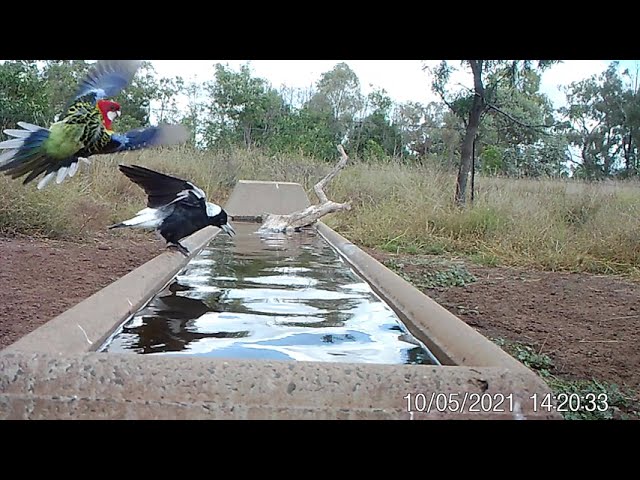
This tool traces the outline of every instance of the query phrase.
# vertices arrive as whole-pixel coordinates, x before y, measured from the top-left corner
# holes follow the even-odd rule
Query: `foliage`
[[[322,112],[330,114],[331,122],[328,126],[340,141],[349,134],[351,125],[357,114],[363,107],[363,98],[360,89],[360,82],[357,76],[346,63],[339,63],[331,70],[322,74],[320,79],[317,83],[316,91],[307,104],[309,108]]]
[[[571,84],[565,89],[568,105],[560,110],[566,121],[564,126],[568,140],[580,150],[579,160],[574,161],[574,175],[579,178],[590,179],[600,179],[616,175],[632,176],[637,174],[640,167],[638,163],[638,144],[640,132],[640,97],[638,93],[638,71],[633,76],[627,69],[620,74],[617,62],[612,62],[607,70],[601,74]]]
[[[502,338],[493,338],[494,342],[508,353],[541,376],[546,382],[555,396],[561,403],[566,404],[566,400],[572,397],[584,399],[599,399],[597,408],[592,411],[572,409],[566,405],[562,406],[562,416],[567,420],[610,420],[615,418],[620,419],[638,419],[640,415],[640,404],[634,400],[634,392],[621,389],[618,385],[613,383],[601,382],[595,379],[571,379],[554,373],[555,366],[551,358],[540,350],[536,352],[532,346]],[[601,401],[606,398],[606,404]]]
[[[397,260],[393,258],[385,261],[385,265],[397,273],[412,284],[421,289],[444,289],[452,287],[460,287],[475,282],[476,278],[469,272],[463,264],[439,260],[410,259]],[[417,269],[411,268],[417,266],[421,267]]]
[[[397,125],[392,124],[389,117],[392,105],[392,101],[384,90],[375,90],[368,97],[368,106],[372,110],[370,114],[355,123],[346,147],[352,154],[364,158],[397,157],[401,157],[405,154],[402,144],[402,136]]]
[[[279,118],[283,113],[284,107],[282,99],[276,90],[271,88],[264,79],[258,78],[252,76],[248,65],[243,65],[238,73],[221,64],[216,64],[215,69],[215,81],[207,83],[206,87],[210,95],[209,118],[205,134],[207,145],[227,148],[233,145],[242,145],[248,148],[265,145],[271,132],[275,127]]]
[[[35,62],[23,61],[6,61],[0,65],[0,128],[3,130],[7,128],[14,128],[19,120],[37,124],[46,122],[50,117],[49,98],[49,92],[42,77],[40,70]]]

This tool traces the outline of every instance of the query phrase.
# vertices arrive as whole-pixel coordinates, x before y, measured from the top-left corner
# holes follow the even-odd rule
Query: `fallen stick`
[[[271,233],[284,233],[290,231],[299,231],[301,228],[311,226],[321,218],[331,213],[351,210],[351,202],[337,203],[329,200],[324,190],[327,184],[345,167],[349,159],[341,144],[337,148],[341,155],[340,160],[332,170],[314,186],[314,191],[321,204],[310,206],[303,210],[285,215],[269,214],[263,215],[263,221],[261,226],[258,231],[260,233],[270,232]]]

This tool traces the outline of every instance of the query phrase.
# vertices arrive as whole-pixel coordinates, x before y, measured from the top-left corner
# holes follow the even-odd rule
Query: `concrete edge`
[[[300,184],[291,182],[238,180],[226,203],[225,208],[229,216],[235,219],[241,217],[261,216],[266,213],[279,214],[289,214],[295,211],[308,207],[310,202],[306,192]]]
[[[214,227],[206,227],[180,242],[191,252],[188,258],[176,251],[167,250],[87,298],[5,348],[0,353],[22,351],[74,354],[84,353],[96,350],[120,325],[141,308],[159,291],[167,285],[186,265],[195,256],[221,231]]]
[[[252,361],[141,355],[88,353],[70,356],[28,352],[0,353],[0,419],[373,419],[398,420],[427,419],[560,419],[559,414],[544,401],[549,392],[523,373],[497,367],[439,367],[416,365],[354,364],[315,362]]]
[[[425,294],[322,222],[317,222],[317,230],[374,289],[399,316],[410,332],[426,345],[442,364],[475,367],[499,367],[526,372],[538,378],[536,374]]]

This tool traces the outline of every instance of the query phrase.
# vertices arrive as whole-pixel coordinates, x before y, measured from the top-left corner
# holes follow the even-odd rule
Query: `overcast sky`
[[[371,91],[371,85],[376,88],[384,88],[395,102],[400,103],[408,101],[426,103],[437,99],[430,89],[430,76],[422,68],[425,63],[432,65],[440,61],[400,60],[242,60],[237,61],[221,60],[154,60],[153,64],[159,76],[171,76],[180,75],[187,80],[202,81],[212,79],[214,70],[213,65],[217,63],[228,64],[236,71],[244,63],[249,63],[254,76],[264,78],[277,88],[283,85],[295,88],[306,88],[316,83],[322,74],[330,70],[337,64],[343,61],[348,64],[358,77],[365,95]],[[557,108],[565,101],[559,87],[604,71],[612,60],[566,60],[543,73],[541,90],[550,97]],[[628,66],[635,70],[636,61],[622,61],[621,66]],[[463,82],[464,78],[460,77],[453,80]]]

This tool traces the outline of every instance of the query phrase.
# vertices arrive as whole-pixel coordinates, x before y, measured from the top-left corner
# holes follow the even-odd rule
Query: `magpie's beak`
[[[226,233],[230,236],[232,236],[236,233],[233,227],[228,223],[224,224],[220,227],[225,233]]]

